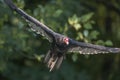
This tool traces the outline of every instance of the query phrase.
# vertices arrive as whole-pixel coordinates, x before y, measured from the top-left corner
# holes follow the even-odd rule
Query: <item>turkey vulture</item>
[[[58,69],[60,66],[62,62],[65,57],[65,53],[68,52],[79,52],[81,54],[91,54],[106,53],[118,53],[120,52],[120,48],[113,48],[107,47],[96,45],[91,44],[82,42],[79,42],[68,37],[61,34],[55,32],[47,27],[47,26],[40,22],[36,19],[29,15],[19,8],[18,8],[13,4],[11,0],[4,0],[7,5],[13,10],[14,10],[19,14],[29,23],[32,30],[45,37],[49,40],[51,44],[51,48],[50,49],[46,55],[44,59],[44,61],[47,65],[50,70],[50,71],[54,69]]]

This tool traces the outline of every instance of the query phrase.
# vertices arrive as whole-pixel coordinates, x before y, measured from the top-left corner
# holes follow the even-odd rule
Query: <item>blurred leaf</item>
[[[85,23],[83,27],[86,29],[90,30],[91,28],[92,30],[92,24],[90,23]]]
[[[89,31],[88,30],[84,30],[83,33],[85,37],[88,37],[89,33]]]
[[[97,39],[97,37],[99,34],[99,32],[95,30],[94,30],[90,32],[90,38],[93,39]]]
[[[54,14],[55,17],[59,17],[63,12],[63,11],[59,9],[57,10],[56,11]]]
[[[72,56],[72,60],[75,62],[76,60],[77,62],[78,56],[77,54],[73,54]]]
[[[72,25],[73,25],[79,22],[79,20],[77,16],[75,15],[74,15],[68,19],[69,24]]]
[[[112,41],[108,40],[105,42],[105,45],[109,46],[113,46],[113,45]]]
[[[76,23],[76,24],[73,25],[73,27],[77,30],[79,30],[81,27],[81,25]]]
[[[79,40],[79,39],[82,40],[84,38],[82,33],[80,32],[77,33],[78,35],[76,39]]]
[[[34,54],[35,58],[39,61],[41,61],[43,57],[43,55],[40,55]]]
[[[86,14],[81,16],[80,19],[80,21],[84,23],[91,19],[94,14],[93,12]]]
[[[99,40],[95,43],[99,45],[104,45],[105,44],[103,40]]]

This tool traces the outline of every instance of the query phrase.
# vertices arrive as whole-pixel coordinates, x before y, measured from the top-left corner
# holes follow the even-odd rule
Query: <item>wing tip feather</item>
[[[110,47],[109,52],[114,53],[119,53],[120,52],[120,48],[111,48]]]

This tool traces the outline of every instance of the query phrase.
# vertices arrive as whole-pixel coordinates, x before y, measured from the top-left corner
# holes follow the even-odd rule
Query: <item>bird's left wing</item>
[[[56,34],[56,33],[47,27],[47,26],[40,22],[36,19],[33,17],[29,15],[19,8],[15,7],[17,6],[13,4],[12,0],[4,0],[5,3],[13,10],[14,10],[24,18],[29,24],[29,25],[33,31],[38,32],[36,33],[46,37],[50,42],[52,42],[55,34]]]
[[[71,39],[70,42],[70,43],[69,47],[68,52],[79,52],[81,54],[92,54],[105,53],[119,53],[120,52],[120,48],[112,48],[98,45],[95,45],[87,43],[79,42]]]

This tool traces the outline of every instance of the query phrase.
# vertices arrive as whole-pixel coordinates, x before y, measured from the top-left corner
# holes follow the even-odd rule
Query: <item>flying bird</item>
[[[11,9],[15,11],[23,17],[29,24],[32,30],[43,36],[47,38],[51,44],[51,47],[47,53],[44,59],[44,61],[47,65],[47,66],[50,70],[51,72],[54,69],[58,69],[60,66],[62,62],[65,57],[65,53],[68,52],[79,52],[81,54],[91,54],[106,53],[118,53],[120,52],[120,48],[114,48],[108,47],[97,45],[91,44],[89,43],[79,42],[68,37],[61,34],[55,32],[42,23],[38,21],[38,20],[33,17],[29,15],[25,12],[19,8],[15,5],[13,3],[11,0],[4,0],[4,1]]]

